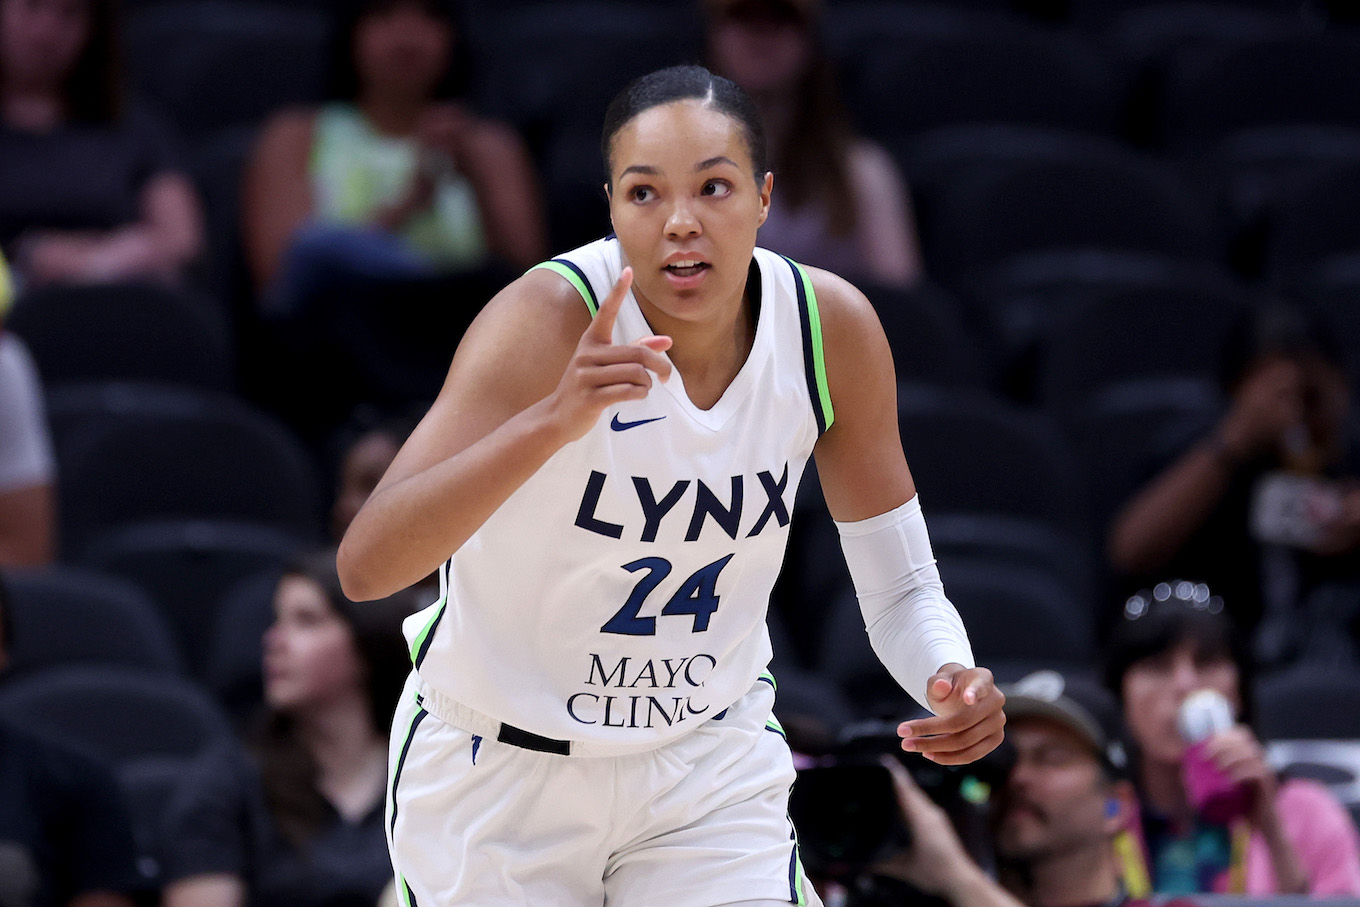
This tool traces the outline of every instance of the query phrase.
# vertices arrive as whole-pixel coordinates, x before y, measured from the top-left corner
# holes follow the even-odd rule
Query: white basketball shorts
[[[670,743],[630,755],[557,755],[503,742],[483,727],[466,729],[453,723],[478,725],[420,684],[413,673],[394,719],[387,815],[388,840],[404,907],[531,905],[538,907],[714,907],[756,899],[820,907],[821,903],[803,873],[786,804],[795,773],[791,754],[772,712],[775,690],[764,678],[724,713]]]

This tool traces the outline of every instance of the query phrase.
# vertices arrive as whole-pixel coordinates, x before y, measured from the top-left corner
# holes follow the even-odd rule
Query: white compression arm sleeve
[[[865,520],[835,524],[873,649],[895,679],[917,702],[929,709],[926,689],[929,678],[945,663],[958,663],[968,668],[975,666],[967,634],[956,608],[946,599],[917,495],[894,510]]]

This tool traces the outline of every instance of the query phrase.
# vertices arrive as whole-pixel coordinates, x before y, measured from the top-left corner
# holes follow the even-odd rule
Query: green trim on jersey
[[[822,328],[816,295],[809,275],[803,265],[790,261],[802,283],[805,294],[808,322],[810,329],[817,398],[823,415],[825,428],[830,428],[834,421],[834,413],[827,379]]]
[[[418,668],[428,648],[429,639],[437,625],[440,621],[447,607],[448,599],[447,593],[438,604],[438,608],[412,642],[409,655],[413,665]],[[442,565],[441,571],[446,568]]]
[[[599,305],[593,289],[580,273],[565,261],[559,260],[551,260],[534,266],[530,271],[541,269],[548,270],[558,274],[566,279],[573,285],[583,298],[592,317],[597,313]]]
[[[794,836],[794,853],[793,857],[794,863],[794,889],[797,896],[797,904],[806,907],[809,903],[807,889],[809,885],[801,859],[800,845],[797,840],[796,830]]]

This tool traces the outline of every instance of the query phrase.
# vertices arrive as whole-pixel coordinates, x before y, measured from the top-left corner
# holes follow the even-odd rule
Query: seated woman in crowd
[[[1248,723],[1249,662],[1233,625],[1223,612],[1224,602],[1203,584],[1173,580],[1131,597],[1112,632],[1106,664],[1106,682],[1120,700],[1132,745],[1131,762],[1141,804],[1139,822],[1148,877],[1158,894],[1194,893],[1360,895],[1360,840],[1347,812],[1326,788],[1313,781],[1280,778],[1267,762],[1262,744]],[[1184,708],[1187,698],[1207,689],[1210,710],[1216,704],[1225,712],[1216,725]],[[1205,742],[1192,752],[1184,735],[1200,722]],[[1204,795],[1214,791],[1206,765],[1218,777],[1218,797]]]
[[[408,590],[381,601],[352,604],[341,593],[332,550],[302,559],[285,572],[274,595],[275,620],[263,639],[266,713],[247,753],[234,747],[209,753],[189,775],[167,810],[164,907],[337,907],[342,904],[374,904],[391,875],[383,824],[387,761],[387,735],[395,705],[410,667],[400,622],[425,602]]]
[[[147,112],[128,104],[121,91],[115,0],[0,0],[0,243],[22,284],[97,282],[131,279],[178,279],[199,254],[203,243],[200,204],[164,127]]]
[[[769,143],[768,152],[778,191],[758,237],[760,245],[804,263],[878,283],[906,286],[918,280],[922,268],[910,198],[901,175],[885,148],[853,133],[835,88],[831,62],[818,42],[820,0],[704,0],[708,68],[736,82],[752,96],[760,111]]]
[[[332,101],[317,109],[284,111],[267,124],[246,173],[243,230],[248,262],[268,308],[281,315],[296,314],[316,292],[351,277],[403,279],[474,269],[496,261],[526,269],[546,256],[546,231],[535,171],[523,142],[507,125],[479,117],[461,97],[465,61],[452,7],[446,0],[347,0],[341,5],[333,52]]]
[[[56,506],[55,463],[39,377],[31,356],[18,338],[4,331],[4,319],[13,297],[12,284],[3,254],[0,254],[0,567],[28,567],[44,565],[54,559],[56,544]]]

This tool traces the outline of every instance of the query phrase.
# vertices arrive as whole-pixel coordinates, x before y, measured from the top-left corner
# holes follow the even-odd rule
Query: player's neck
[[[654,331],[672,337],[673,344],[667,355],[683,379],[687,394],[696,407],[706,410],[716,403],[741,369],[749,355],[754,342],[756,323],[754,311],[743,299],[731,315],[713,321],[693,322],[666,319],[659,313],[646,313]],[[653,319],[664,321],[664,328]]]

